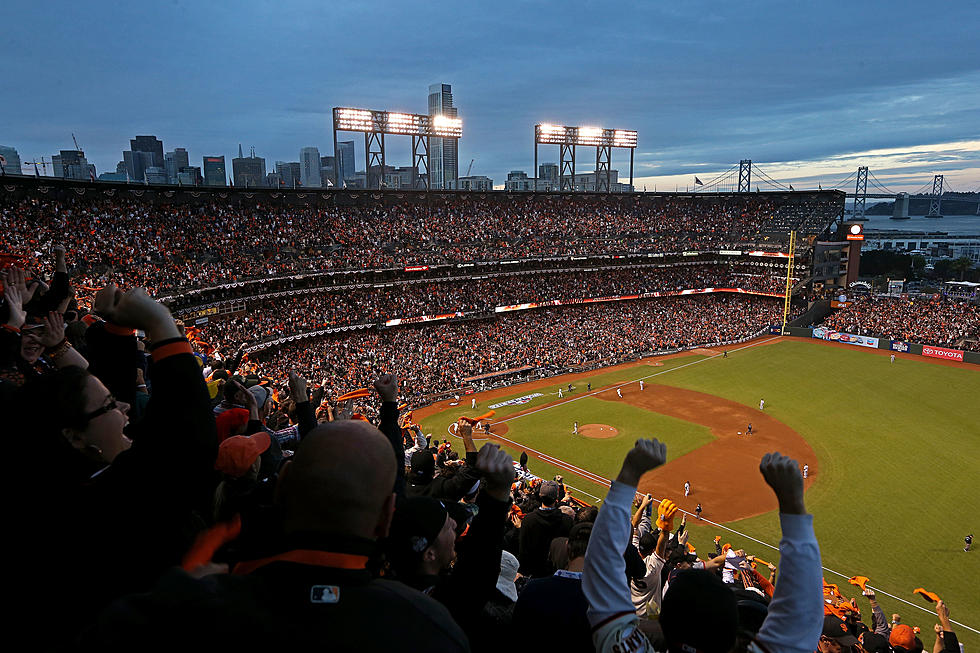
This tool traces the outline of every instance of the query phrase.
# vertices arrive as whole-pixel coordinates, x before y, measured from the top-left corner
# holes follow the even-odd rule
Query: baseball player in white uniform
[[[891,354],[890,357],[890,363],[894,363],[895,361],[895,354]]]
[[[622,398],[621,388],[617,388],[617,394],[619,398]]]
[[[805,480],[808,476],[808,464],[805,464],[803,467],[803,477]]]
[[[639,388],[642,392],[644,389],[644,382],[645,381],[641,380],[639,382]]]
[[[578,434],[578,424],[579,423],[575,422],[573,424],[573,434]]]
[[[559,387],[558,390],[558,396],[559,398],[563,398],[563,393],[562,388]]]
[[[684,493],[685,497],[689,496],[690,492],[691,486],[689,481],[685,481],[684,488]]]
[[[472,398],[471,399],[471,409],[476,409],[477,407],[477,403],[475,397],[474,397]]]
[[[760,399],[759,410],[764,410],[764,407],[765,403],[764,399]]]

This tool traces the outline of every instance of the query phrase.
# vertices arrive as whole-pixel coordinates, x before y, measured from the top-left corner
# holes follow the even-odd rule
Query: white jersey
[[[621,389],[617,388],[617,394],[619,398],[623,398],[622,397]]]
[[[561,388],[559,388],[558,391],[558,397],[561,398],[563,397],[563,392]]]
[[[690,491],[690,487],[691,487],[689,482],[685,482],[684,487],[685,492],[685,496],[689,496]]]
[[[643,617],[647,615],[649,602],[653,601],[656,605],[659,612],[662,597],[661,590],[661,573],[666,561],[660,558],[656,553],[652,553],[644,559],[646,571],[644,578],[630,582],[630,592],[633,605],[637,615]]]
[[[475,398],[472,398],[471,401],[471,409],[476,409],[477,405]]]
[[[803,470],[803,477],[805,480],[808,476],[808,465],[804,465]]]
[[[764,400],[760,400],[759,408],[760,410],[764,410],[765,401]]]
[[[644,383],[641,379],[639,382],[639,387],[641,391],[644,389]]]

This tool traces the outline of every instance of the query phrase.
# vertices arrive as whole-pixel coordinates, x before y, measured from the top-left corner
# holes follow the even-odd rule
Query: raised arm
[[[627,650],[636,651],[650,647],[637,627],[637,620],[625,574],[625,564],[622,553],[628,543],[630,527],[630,509],[640,477],[645,473],[663,464],[666,460],[666,446],[656,440],[638,440],[635,446],[626,456],[619,474],[613,483],[600,511],[591,535],[586,555],[583,577],[583,590],[588,602],[588,618],[593,630],[593,638],[597,651]]]
[[[798,462],[777,452],[764,455],[760,465],[761,473],[776,495],[779,505],[780,519],[783,536],[780,543],[781,571],[766,618],[756,638],[768,651],[809,653],[816,650],[822,629],[823,617],[822,579],[819,548],[813,530],[812,515],[807,514],[804,503],[803,482]]]
[[[373,382],[374,387],[382,401],[379,429],[387,438],[391,444],[396,464],[396,475],[394,491],[398,496],[402,496],[405,490],[404,442],[401,436],[401,430],[398,424],[397,393],[397,378],[391,374],[383,374]]]

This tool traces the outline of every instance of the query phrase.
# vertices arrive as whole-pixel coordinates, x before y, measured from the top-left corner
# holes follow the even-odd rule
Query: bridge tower
[[[748,193],[751,189],[751,174],[752,160],[741,160],[739,166],[738,193]]]
[[[855,192],[855,197],[853,211],[853,219],[862,221],[866,219],[865,214],[865,209],[867,192],[868,170],[868,166],[860,166],[857,171],[856,187]]]
[[[933,189],[930,201],[929,211],[926,217],[933,218],[942,218],[941,208],[944,180],[944,175],[938,174],[940,175],[935,175]]]

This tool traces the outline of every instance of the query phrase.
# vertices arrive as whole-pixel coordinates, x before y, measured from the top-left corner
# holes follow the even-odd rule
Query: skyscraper
[[[148,136],[137,136],[130,141],[131,145],[130,150],[123,153],[129,175],[134,181],[143,181],[145,176],[144,172],[147,167],[157,167],[165,169],[165,160],[162,141],[149,134]]]
[[[190,167],[188,154],[185,148],[175,148],[174,151],[165,153],[164,157],[165,163],[165,167],[168,178],[168,183],[174,184],[178,182],[178,173],[183,168]]]
[[[203,156],[204,184],[208,186],[226,186],[226,177],[225,160],[224,156]]]
[[[256,157],[253,146],[249,157],[244,157],[242,151],[241,145],[239,145],[239,156],[233,159],[233,171],[234,183],[236,187],[264,187],[266,184],[266,178],[265,159],[260,157]]]
[[[320,170],[321,166],[320,156],[318,147],[303,147],[300,152],[300,181],[303,187],[310,188],[317,188],[321,186]]]
[[[290,188],[299,185],[304,185],[302,179],[301,174],[302,166],[300,162],[290,162],[276,161],[275,165],[275,169],[285,187]]]
[[[343,141],[337,143],[337,151],[335,155],[337,166],[337,183],[338,187],[343,187],[345,180],[354,176],[356,170],[354,160],[354,141]]]
[[[334,185],[334,181],[336,172],[335,157],[333,156],[321,156],[321,166],[320,170],[321,178],[321,186],[325,188]]]
[[[0,157],[3,157],[3,170],[5,174],[11,175],[15,174],[18,175],[22,174],[21,160],[17,151],[15,148],[7,146],[0,146]]]
[[[431,137],[430,142],[429,164],[430,172],[430,187],[434,189],[457,189],[458,171],[458,139]],[[442,115],[453,118],[457,117],[457,108],[454,106],[451,85],[447,84],[433,84],[429,86],[428,105],[430,116]]]
[[[95,165],[87,162],[84,152],[80,150],[62,150],[59,155],[53,155],[52,160],[53,176],[66,179],[84,180],[86,181],[94,179],[96,174]]]

